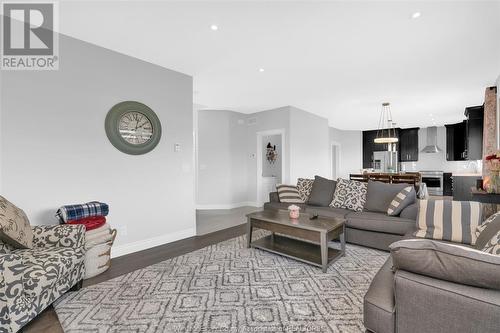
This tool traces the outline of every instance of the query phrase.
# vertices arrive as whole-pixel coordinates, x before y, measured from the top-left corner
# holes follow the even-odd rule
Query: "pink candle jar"
[[[293,219],[298,219],[300,214],[299,212],[300,208],[301,207],[294,205],[292,205],[288,207],[289,213],[290,218]]]

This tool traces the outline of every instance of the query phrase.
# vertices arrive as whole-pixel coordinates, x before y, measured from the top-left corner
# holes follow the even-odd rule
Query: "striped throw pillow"
[[[285,203],[304,203],[300,196],[296,186],[292,185],[279,184],[276,186],[280,202]]]
[[[394,198],[391,202],[387,210],[387,215],[392,216],[396,216],[400,214],[402,210],[410,204],[412,204],[415,200],[415,194],[411,192],[414,191],[413,187],[412,186],[408,186],[401,190]],[[411,197],[410,193],[414,194]]]
[[[415,234],[416,237],[456,242],[465,244],[474,245],[476,241],[477,237],[475,232],[477,227],[481,222],[482,208],[480,203],[467,201],[435,200],[419,200],[419,213],[417,219],[417,226],[418,230]]]

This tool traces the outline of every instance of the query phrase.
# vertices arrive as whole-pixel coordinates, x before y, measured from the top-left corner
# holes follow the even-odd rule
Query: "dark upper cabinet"
[[[418,147],[418,138],[419,138],[418,134],[419,128],[410,128],[408,129],[401,129],[399,132],[399,150],[400,162],[409,162],[418,161],[419,148]]]
[[[449,161],[455,161],[466,160],[466,150],[467,152],[466,143],[466,121],[455,124],[445,125],[446,129],[446,159]]]
[[[363,168],[373,168],[373,152],[378,151],[388,151],[388,144],[379,144],[374,142],[374,140],[377,136],[377,130],[370,130],[368,131],[364,131],[362,136],[363,140]],[[395,132],[397,137],[399,137],[401,129],[397,128],[396,127]],[[400,148],[399,141],[396,145],[397,152]]]
[[[482,160],[483,136],[483,128],[484,110],[484,106],[467,107],[465,111],[465,116],[467,117],[466,136],[466,156],[468,160]]]

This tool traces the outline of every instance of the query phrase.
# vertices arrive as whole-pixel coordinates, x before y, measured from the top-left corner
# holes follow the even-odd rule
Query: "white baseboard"
[[[213,204],[207,205],[203,204],[199,205],[196,206],[196,209],[201,210],[219,210],[232,209],[241,207],[245,206],[260,207],[263,205],[259,205],[257,204],[259,203],[247,201],[249,202],[243,202],[228,204],[217,204],[211,205]]]
[[[121,245],[116,246],[112,247],[111,253],[111,257],[114,258],[129,254],[172,242],[183,239],[195,236],[196,234],[196,228],[188,228],[180,231],[159,236],[143,240]]]

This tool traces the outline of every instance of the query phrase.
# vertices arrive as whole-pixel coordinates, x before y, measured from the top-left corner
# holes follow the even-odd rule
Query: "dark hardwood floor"
[[[148,266],[174,257],[182,255],[207,246],[213,244],[245,234],[245,224],[244,224],[200,236],[196,236],[127,255],[113,259],[111,266],[107,271],[93,278],[84,281],[83,286],[84,288]],[[53,307],[50,306],[30,323],[22,329],[24,333],[62,333],[63,331]]]

